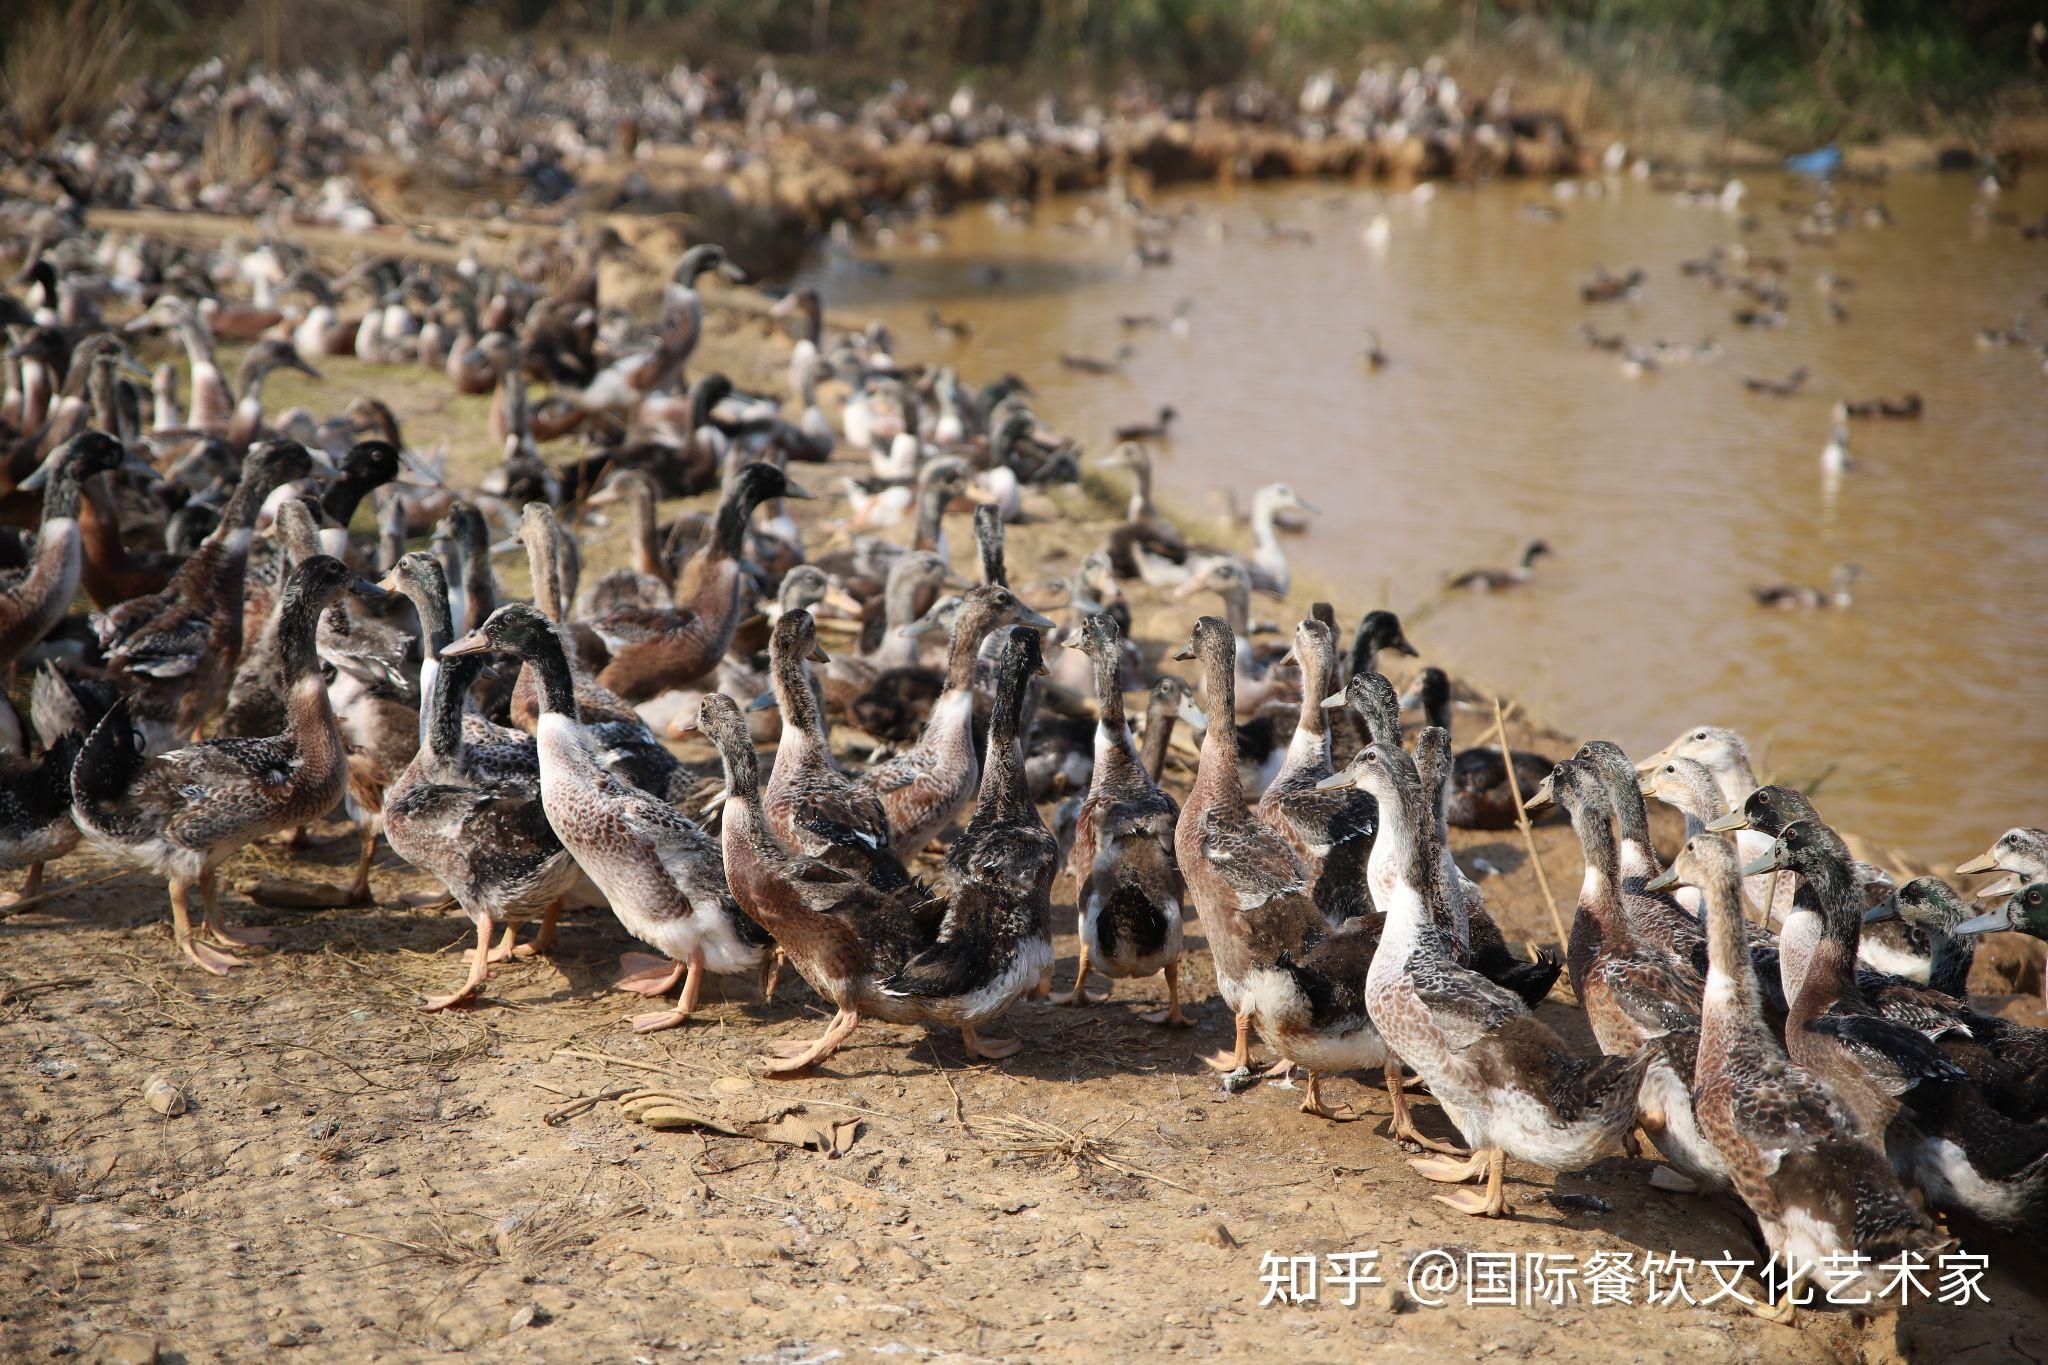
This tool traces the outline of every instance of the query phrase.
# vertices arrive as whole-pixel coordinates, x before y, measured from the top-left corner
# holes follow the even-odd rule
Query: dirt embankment
[[[733,981],[684,1030],[636,1037],[608,983],[628,939],[603,911],[570,916],[555,955],[498,966],[477,1009],[428,1017],[414,1003],[457,979],[470,927],[451,905],[405,903],[435,888],[386,854],[375,875],[376,904],[337,912],[268,910],[231,890],[229,915],[276,929],[278,946],[226,981],[188,971],[169,945],[162,887],[82,855],[56,865],[47,897],[0,915],[0,1349],[7,1359],[276,1358],[409,1360],[456,1348],[493,1359],[720,1360],[1356,1357],[1832,1361],[1927,1355],[1990,1361],[2037,1353],[2044,1324],[2035,1252],[1969,1228],[1968,1248],[1990,1255],[1988,1303],[1865,1321],[1841,1312],[1773,1328],[1730,1306],[1645,1302],[1644,1257],[1748,1255],[1745,1221],[1729,1203],[1652,1191],[1648,1162],[1617,1157],[1570,1176],[1511,1165],[1512,1221],[1479,1223],[1436,1204],[1386,1133],[1386,1100],[1365,1077],[1332,1085],[1363,1117],[1337,1125],[1297,1113],[1300,1091],[1266,1085],[1227,1095],[1198,1058],[1231,1038],[1198,931],[1186,977],[1196,1029],[1161,1031],[1136,1016],[1164,996],[1158,983],[1121,984],[1112,1003],[1069,1010],[1026,1001],[1001,1024],[1027,1047],[1002,1065],[969,1063],[955,1038],[869,1024],[815,1076],[773,1082],[752,1066],[765,1043],[815,1035],[827,1011],[795,981],[767,1004]],[[272,399],[332,412],[361,390],[392,402],[417,445],[449,441],[461,478],[491,459],[481,399],[456,398],[437,377],[331,361],[324,384],[281,376]],[[1462,1282],[1431,1308],[1407,1290],[1409,1266],[1437,1251],[1558,1256],[1636,1268],[1628,1302],[1596,1302],[1589,1280],[1501,1308],[1469,1305]],[[1515,835],[1456,834],[1453,843],[1513,941],[1556,939],[1530,854]],[[1011,532],[1011,563],[1025,584],[1071,569],[1116,515],[1101,499],[1065,490]],[[1264,1304],[1266,1253],[1314,1259],[1375,1252],[1382,1285],[1322,1286],[1316,1302]],[[264,876],[343,881],[354,841],[332,821],[310,854],[260,846],[228,865],[227,886]],[[718,312],[701,362],[769,388],[783,355],[751,317]],[[1154,657],[1184,636],[1192,605],[1137,590],[1138,635]],[[616,1100],[645,1086],[664,1090],[702,1126],[657,1132],[631,1120]],[[1579,856],[1568,829],[1539,829],[1533,850],[1569,907]],[[1581,1050],[1592,1046],[1578,1010],[1556,997],[1541,1013]],[[590,573],[624,558],[615,533],[589,527]],[[173,1084],[190,1107],[167,1116],[143,1097],[154,1076]],[[1513,742],[1556,753],[1570,742],[1511,720]],[[843,1148],[833,1157],[781,1140],[822,1132]],[[1057,923],[1071,930],[1074,887],[1055,889]],[[1071,979],[1076,941],[1061,933],[1058,982]],[[1691,1293],[1708,1298],[1715,1279],[1697,1268]],[[1449,1137],[1441,1114],[1422,1108],[1423,1127]]]

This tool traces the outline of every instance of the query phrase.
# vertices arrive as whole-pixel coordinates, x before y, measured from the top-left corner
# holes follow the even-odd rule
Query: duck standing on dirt
[[[1649,1053],[1587,1060],[1574,1056],[1516,995],[1454,962],[1433,926],[1426,801],[1413,761],[1393,745],[1376,744],[1363,750],[1337,781],[1350,780],[1375,795],[1383,820],[1369,866],[1376,903],[1385,910],[1386,921],[1365,988],[1368,1011],[1387,1044],[1420,1075],[1473,1151],[1464,1164],[1437,1157],[1410,1163],[1428,1179],[1458,1184],[1484,1175],[1486,1189],[1434,1197],[1467,1214],[1500,1217],[1510,1213],[1502,1184],[1508,1154],[1551,1169],[1576,1170],[1618,1144],[1637,1117],[1637,1098]]]
[[[1147,977],[1163,971],[1168,991],[1168,1008],[1141,1016],[1147,1023],[1193,1026],[1181,1008],[1179,981],[1185,887],[1175,858],[1174,835],[1177,807],[1140,764],[1125,717],[1122,680],[1123,638],[1113,618],[1097,613],[1083,621],[1075,643],[1093,665],[1099,710],[1089,790],[1079,809],[1069,863],[1076,885],[1080,953],[1073,990],[1053,999],[1060,1004],[1100,1003],[1110,996],[1088,994],[1085,980],[1091,967],[1112,979]]]
[[[75,676],[53,661],[39,671],[34,681],[31,708],[33,726],[44,748],[38,757],[0,757],[0,869],[29,869],[21,889],[0,894],[0,907],[15,905],[40,895],[45,864],[70,852],[82,838],[72,813],[71,772],[88,733],[112,706],[117,695],[108,683]]]
[[[879,985],[883,995],[918,1000],[931,1020],[959,1028],[969,1057],[1000,1061],[1020,1050],[1018,1039],[983,1039],[978,1031],[1038,984],[1053,964],[1049,897],[1059,858],[1058,845],[1040,817],[1028,791],[1019,734],[1026,689],[1045,670],[1038,631],[1028,626],[1012,626],[1001,636],[997,664],[997,687],[974,815],[946,855],[946,913],[937,940]]]
[[[421,668],[427,691],[418,752],[383,795],[384,832],[395,853],[440,879],[476,925],[477,940],[466,981],[452,994],[428,998],[420,1008],[435,1012],[474,999],[487,980],[489,963],[514,957],[517,925],[537,913],[544,917],[543,939],[551,939],[553,920],[580,870],[547,821],[540,794],[536,741],[521,732],[494,726],[467,710],[469,692],[486,661],[479,653],[441,661],[439,651],[452,643],[445,589],[438,562],[418,551],[402,559],[382,586],[403,591],[419,606],[432,666]],[[501,923],[505,940],[494,948],[490,938]]]
[[[255,839],[318,820],[342,798],[347,779],[346,756],[318,662],[315,638],[319,615],[346,592],[374,598],[383,593],[330,556],[316,555],[296,566],[287,580],[278,636],[288,693],[288,726],[282,734],[266,738],[213,740],[152,757],[140,737],[128,697],[122,698],[93,731],[80,754],[71,778],[76,820],[89,839],[113,856],[167,877],[178,948],[202,968],[220,975],[248,963],[192,935],[187,898],[195,884],[202,894],[206,936],[229,945],[266,941],[261,931],[230,931],[222,924],[215,869],[230,855]]]
[[[883,891],[852,873],[786,848],[771,828],[763,806],[757,757],[739,709],[723,693],[708,693],[695,723],[717,749],[725,772],[720,837],[727,875],[735,898],[747,914],[766,929],[806,982],[836,1009],[824,1034],[814,1041],[775,1047],[765,1072],[776,1076],[797,1074],[832,1055],[867,1016],[905,1025],[929,1018],[922,998],[885,992],[879,986],[934,943],[946,904],[914,880]]]
[[[1862,1135],[1856,1117],[1818,1077],[1789,1059],[1763,1019],[1757,982],[1745,938],[1737,855],[1726,839],[1704,832],[1689,840],[1671,866],[1648,884],[1652,891],[1683,882],[1700,887],[1706,907],[1709,964],[1693,1102],[1702,1132],[1720,1155],[1733,1187],[1756,1216],[1772,1253],[1786,1266],[1843,1266],[1853,1252],[1867,1268],[1912,1252],[1929,1259],[1954,1243],[1938,1235],[1909,1199],[1885,1158]],[[1753,1314],[1786,1324],[1795,1317],[1796,1279],[1768,1307],[1740,1298]]]
[[[675,1009],[638,1015],[631,1022],[636,1033],[668,1029],[684,1023],[697,1006],[704,972],[733,973],[758,969],[769,937],[731,900],[717,844],[671,805],[608,771],[578,714],[575,679],[555,626],[531,605],[515,603],[500,607],[482,626],[441,651],[443,664],[460,655],[498,651],[515,655],[532,669],[539,691],[541,713],[535,729],[543,806],[556,835],[605,896],[626,930],[663,951],[667,961],[628,954],[619,987],[640,994],[661,995],[682,981],[682,994]]]

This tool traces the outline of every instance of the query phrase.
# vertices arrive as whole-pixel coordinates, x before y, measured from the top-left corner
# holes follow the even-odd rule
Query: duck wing
[[[1212,813],[1203,816],[1199,831],[1199,846],[1204,860],[1230,887],[1242,911],[1251,911],[1277,897],[1303,896],[1307,889],[1307,875],[1301,863],[1278,836],[1250,820],[1222,819]]]
[[[1899,1095],[1924,1081],[1951,1083],[1967,1080],[1967,1076],[1926,1034],[1882,1016],[1836,1009],[1802,1025],[1807,1032],[1834,1038],[1862,1064],[1876,1082],[1890,1094]]]

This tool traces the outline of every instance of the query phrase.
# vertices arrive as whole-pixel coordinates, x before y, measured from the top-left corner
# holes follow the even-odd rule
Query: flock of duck
[[[1134,486],[1124,518],[1058,582],[1014,583],[1003,534],[1030,486],[1076,478],[1080,451],[1040,421],[1013,378],[982,388],[895,360],[879,327],[829,338],[816,296],[794,296],[787,400],[690,372],[705,318],[695,281],[728,265],[713,245],[682,257],[651,327],[597,307],[594,236],[536,264],[563,283],[544,291],[514,271],[368,263],[351,274],[371,301],[363,322],[343,324],[324,280],[295,313],[235,298],[230,281],[273,270],[310,285],[315,267],[281,242],[213,253],[80,230],[35,245],[21,296],[0,299],[10,334],[0,432],[0,502],[35,530],[6,536],[0,665],[29,674],[28,728],[6,707],[0,860],[29,879],[80,844],[167,882],[176,948],[202,970],[230,974],[264,933],[223,918],[220,869],[257,839],[293,840],[342,806],[362,840],[350,902],[368,901],[376,840],[443,883],[476,926],[466,979],[423,1009],[475,1003],[494,963],[552,948],[564,901],[606,906],[649,952],[626,955],[617,987],[665,1003],[631,1020],[643,1032],[687,1022],[709,974],[797,972],[835,1011],[822,1035],[769,1058],[775,1076],[815,1068],[866,1020],[957,1029],[971,1058],[1002,1059],[1024,1043],[988,1030],[1026,995],[1080,1008],[1108,998],[1096,983],[1164,977],[1160,1027],[1187,1027],[1188,919],[1198,916],[1236,1040],[1209,1064],[1246,1082],[1255,1038],[1306,1083],[1305,1112],[1344,1120],[1320,1087],[1332,1074],[1379,1069],[1416,1170],[1465,1213],[1506,1216],[1505,1158],[1568,1171],[1648,1135],[1666,1188],[1739,1195],[1774,1251],[1800,1265],[1947,1246],[1937,1215],[2024,1227],[2048,1199],[2048,1034],[1974,1010],[1965,987],[1978,934],[2008,927],[2048,939],[2048,832],[2015,828],[1963,872],[1999,871],[1985,915],[1933,877],[1901,885],[1856,859],[1799,791],[1758,783],[1740,736],[1701,726],[1639,764],[1605,741],[1563,759],[1452,744],[1453,685],[1432,666],[1400,697],[1378,660],[1418,652],[1391,612],[1367,612],[1347,643],[1320,603],[1278,651],[1256,642],[1251,600],[1292,586],[1277,528],[1307,505],[1283,484],[1259,491],[1250,552],[1193,543],[1154,502],[1146,447],[1118,447]],[[462,490],[375,399],[330,416],[265,407],[266,375],[365,347],[384,360],[446,372],[458,389],[489,390],[502,463]],[[1554,809],[1577,830],[1586,868],[1564,956],[1516,954],[1447,841],[1450,827],[1504,829]],[[1197,683],[1160,671],[1133,637],[1132,596],[1215,599],[1177,649]],[[788,511],[813,496],[791,464],[864,461],[827,539]],[[623,513],[632,563],[583,585],[578,524]],[[1081,957],[1070,988],[1054,996],[1054,884],[1070,876]],[[1536,1014],[1563,973],[1600,1052],[1574,1050]],[[1680,811],[1690,836],[1669,867],[1651,845],[1647,798]],[[1406,1088],[1412,1071],[1464,1145],[1418,1129]],[[1168,793],[1172,732],[1200,735],[1192,786]],[[500,591],[493,554],[524,548],[532,600]],[[254,332],[232,385],[214,351],[226,326]],[[969,512],[979,573],[954,572],[948,533]],[[659,499],[716,492],[715,509],[659,522]],[[1473,571],[1470,587],[1511,586],[1546,547],[1534,542],[1516,569]],[[168,334],[185,360],[144,367],[133,346]],[[716,769],[685,765],[663,739],[708,742]],[[586,452],[551,462],[542,441],[576,429]],[[132,321],[112,328],[94,300],[133,299]]]

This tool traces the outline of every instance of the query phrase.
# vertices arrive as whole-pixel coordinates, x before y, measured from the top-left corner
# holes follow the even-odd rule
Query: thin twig
[[[1569,942],[1557,902],[1550,888],[1533,836],[1532,826],[1525,811],[1505,728],[1505,712],[1497,695],[1494,700],[1497,743],[1504,761],[1517,821],[1529,860],[1535,872],[1541,892],[1546,903],[1561,947]]]
[[[39,903],[65,894],[92,889],[126,877],[136,875],[136,869],[124,869],[92,880],[68,882],[47,888],[34,896],[19,900],[6,908],[0,918],[7,918]]]

